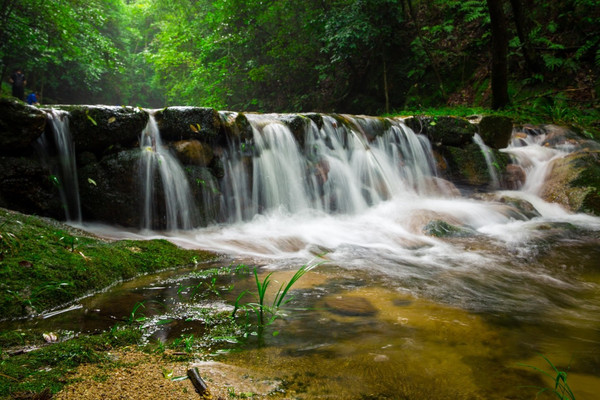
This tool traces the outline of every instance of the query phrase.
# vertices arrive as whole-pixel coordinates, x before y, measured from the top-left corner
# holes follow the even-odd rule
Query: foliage
[[[274,323],[277,319],[285,317],[286,313],[284,308],[293,298],[293,296],[288,296],[289,292],[294,284],[305,274],[322,263],[315,263],[313,264],[307,264],[298,269],[289,282],[283,282],[270,303],[267,300],[267,290],[272,281],[271,279],[272,273],[267,274],[261,282],[258,276],[258,270],[254,268],[253,273],[255,280],[257,292],[255,294],[257,302],[252,302],[240,305],[240,300],[248,291],[242,292],[236,300],[235,307],[232,316],[235,317],[237,310],[244,310],[247,317],[249,312],[253,312],[256,316],[257,322],[256,321],[257,332],[261,337],[264,328]],[[276,335],[280,332],[276,331],[272,334]]]

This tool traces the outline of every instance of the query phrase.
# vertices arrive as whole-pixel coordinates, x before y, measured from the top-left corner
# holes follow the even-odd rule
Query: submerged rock
[[[440,237],[467,237],[472,236],[476,233],[471,229],[454,225],[442,220],[435,220],[430,222],[423,228],[423,232],[429,236]]]
[[[350,296],[340,296],[333,298],[327,299],[325,303],[327,308],[333,313],[344,316],[372,316],[377,313],[377,309],[372,305],[370,301],[362,297]]]

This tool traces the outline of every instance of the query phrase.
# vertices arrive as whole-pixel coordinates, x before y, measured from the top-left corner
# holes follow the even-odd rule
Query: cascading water
[[[499,189],[499,180],[495,165],[496,164],[494,156],[489,147],[485,144],[483,140],[479,134],[475,133],[473,140],[480,148],[483,155],[485,159],[489,175],[490,175],[492,189]]]
[[[52,133],[52,141],[54,144],[57,161],[51,168],[56,178],[56,184],[58,188],[65,213],[66,220],[73,223],[82,223],[82,217],[76,164],[75,155],[75,150],[69,129],[68,112],[52,109],[47,114]],[[47,162],[49,161],[50,145],[46,137],[42,136],[39,140],[38,144],[43,157]]]
[[[158,221],[163,219],[167,230],[172,231],[180,229],[188,230],[197,225],[197,217],[195,212],[194,202],[186,176],[180,164],[162,143],[159,130],[154,115],[150,113],[148,124],[141,134],[140,147],[142,154],[140,161],[140,169],[144,203],[143,207],[142,228],[148,230],[152,229],[158,225]],[[156,198],[159,194],[158,183],[162,189],[164,201],[160,201]],[[157,171],[159,180],[155,178]]]
[[[292,214],[310,210],[328,213],[349,214],[365,211],[368,207],[396,196],[423,193],[430,189],[435,172],[429,141],[421,135],[417,135],[399,121],[387,120],[388,128],[370,127],[368,122],[378,121],[374,119],[359,121],[349,116],[343,116],[347,124],[338,123],[332,116],[323,116],[323,126],[320,130],[313,121],[306,119],[306,131],[304,147],[300,146],[290,129],[273,115],[248,115],[254,134],[253,148],[247,156],[236,156],[238,143],[232,145],[228,152],[222,189],[226,199],[226,219],[230,221],[248,220],[256,215],[277,211],[283,211]],[[377,137],[369,143],[366,131],[372,130],[367,134]]]

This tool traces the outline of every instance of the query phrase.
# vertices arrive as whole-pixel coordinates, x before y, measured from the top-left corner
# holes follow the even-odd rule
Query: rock
[[[216,110],[212,108],[188,107],[168,107],[154,113],[163,141],[175,141],[189,139],[194,139],[204,143],[216,143],[223,139],[221,135],[223,131],[221,124],[221,118]]]
[[[432,117],[414,116],[404,120],[404,123],[416,133],[420,133],[425,135],[431,140],[433,147],[446,146],[456,146],[458,147],[470,144],[475,133],[477,133],[477,126],[462,118],[448,116]]]
[[[149,117],[146,112],[138,108],[114,106],[63,106],[59,107],[69,112],[69,128],[77,152],[89,151],[100,157],[105,154],[112,153],[135,146],[148,122]]]
[[[344,316],[372,316],[377,313],[377,309],[365,298],[352,296],[338,296],[340,297],[330,298],[326,300],[326,306],[332,313]]]
[[[511,139],[513,128],[513,124],[510,118],[502,116],[483,116],[479,123],[479,134],[486,145],[494,149],[502,149],[507,147]]]
[[[460,148],[458,147],[448,146],[440,149],[447,164],[447,170],[441,171],[447,179],[455,183],[464,184],[474,186],[485,186],[491,184],[491,179],[486,160],[479,146],[473,143],[471,143]],[[497,174],[505,170],[509,160],[507,155],[496,150],[492,149],[492,153],[496,163],[491,168],[497,168]]]
[[[65,217],[58,190],[50,178],[51,173],[41,165],[38,160],[19,157],[0,157],[0,207],[7,208],[29,214],[34,214],[50,216],[56,219],[64,219]]]
[[[34,106],[30,106],[15,99],[1,97],[0,100],[0,155],[8,155],[12,156],[16,155],[29,154],[32,152],[31,144],[42,135],[45,129],[47,117],[46,113]]]
[[[82,211],[85,220],[101,221],[107,223],[128,227],[140,227],[144,203],[140,179],[139,164],[141,153],[139,149],[134,149],[110,155],[97,162],[89,164],[80,169],[78,176]]]
[[[183,165],[197,165],[206,167],[212,162],[214,155],[211,147],[208,145],[197,140],[185,140],[176,142],[172,145],[175,150],[178,158]]]
[[[253,140],[253,130],[251,124],[243,113],[232,112],[228,111],[220,111],[219,115],[221,119],[221,125],[224,135],[231,140],[245,143]]]
[[[541,197],[547,201],[558,203],[575,212],[583,212],[600,215],[600,151],[579,151],[553,161],[541,192]]]
[[[317,113],[304,113],[302,115],[312,120],[316,125],[318,129],[322,129],[323,125],[324,124],[322,115]]]
[[[504,172],[502,179],[502,184],[503,188],[510,190],[516,190],[520,189],[526,180],[526,173],[524,169],[520,165],[514,164],[508,164]]]
[[[199,210],[200,225],[204,226],[214,222],[219,222],[220,204],[220,192],[219,183],[209,168],[194,165],[190,165],[184,169],[190,183],[190,188]]]
[[[305,136],[309,131],[311,119],[302,115],[298,114],[282,114],[277,116],[278,121],[279,120],[290,129],[296,140],[300,149],[304,149],[305,140]]]
[[[432,220],[423,228],[423,232],[427,235],[437,237],[465,237],[474,236],[476,232],[474,230],[459,226],[451,224],[445,221],[441,220]]]

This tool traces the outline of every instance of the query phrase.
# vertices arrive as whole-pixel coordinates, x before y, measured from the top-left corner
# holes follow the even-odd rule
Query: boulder
[[[580,151],[572,153],[563,158],[555,159],[550,166],[550,170],[541,192],[541,197],[547,201],[561,204],[570,210],[576,212],[583,212],[600,215],[600,151],[595,150],[593,151]]]
[[[216,110],[212,108],[188,107],[168,107],[156,112],[155,116],[160,133],[163,141],[176,141],[189,139],[193,139],[205,143],[217,143],[223,140],[220,132],[224,132],[221,125],[221,118]]]
[[[243,113],[232,112],[228,111],[221,111],[219,114],[221,121],[221,126],[224,136],[228,138],[232,141],[237,141],[243,143],[253,140],[253,130],[251,124]]]
[[[35,158],[13,157],[0,157],[0,207],[16,210],[24,213],[48,216],[58,219],[65,219],[65,214],[61,204],[59,192],[49,171]]]
[[[486,160],[479,146],[473,143],[471,143],[460,148],[451,146],[444,147],[440,150],[442,153],[446,163],[446,169],[441,171],[447,179],[455,183],[473,186],[483,186],[491,184],[491,179]],[[504,171],[509,161],[509,157],[504,153],[491,149],[496,163],[491,166],[497,169],[498,174]]]
[[[69,112],[69,129],[77,152],[90,151],[99,157],[104,154],[117,152],[123,149],[127,149],[135,146],[148,122],[149,117],[146,112],[138,108],[114,106],[63,106],[59,107]]]
[[[205,167],[211,164],[214,157],[213,149],[208,145],[197,140],[184,140],[173,143],[173,147],[179,160],[185,165],[196,165]]]
[[[15,155],[28,154],[32,152],[32,143],[42,135],[45,129],[46,123],[46,113],[34,106],[30,106],[15,99],[2,97],[0,100],[0,154],[13,156]]]
[[[483,116],[478,125],[479,127],[479,134],[486,145],[494,149],[502,149],[507,147],[511,139],[513,128],[513,124],[510,118],[502,116]]]
[[[219,222],[220,208],[220,197],[221,195],[218,181],[213,174],[210,169],[196,165],[185,167],[185,172],[188,178],[192,195],[198,208],[199,220],[199,225],[206,226],[211,223]]]
[[[140,227],[144,201],[143,196],[141,178],[139,167],[141,153],[138,148],[109,155],[98,162],[93,162],[81,168],[78,174],[81,204],[84,220],[101,221],[105,223],[114,224],[127,227]]]
[[[519,190],[526,181],[526,173],[524,169],[520,165],[516,164],[508,164],[504,172],[502,179],[502,184],[503,188],[510,190]]]
[[[453,146],[460,147],[471,143],[474,135],[478,130],[477,126],[462,118],[449,116],[432,117],[420,116],[414,116],[404,120],[404,123],[416,133],[420,133],[425,135],[431,140],[433,147],[446,146]]]

